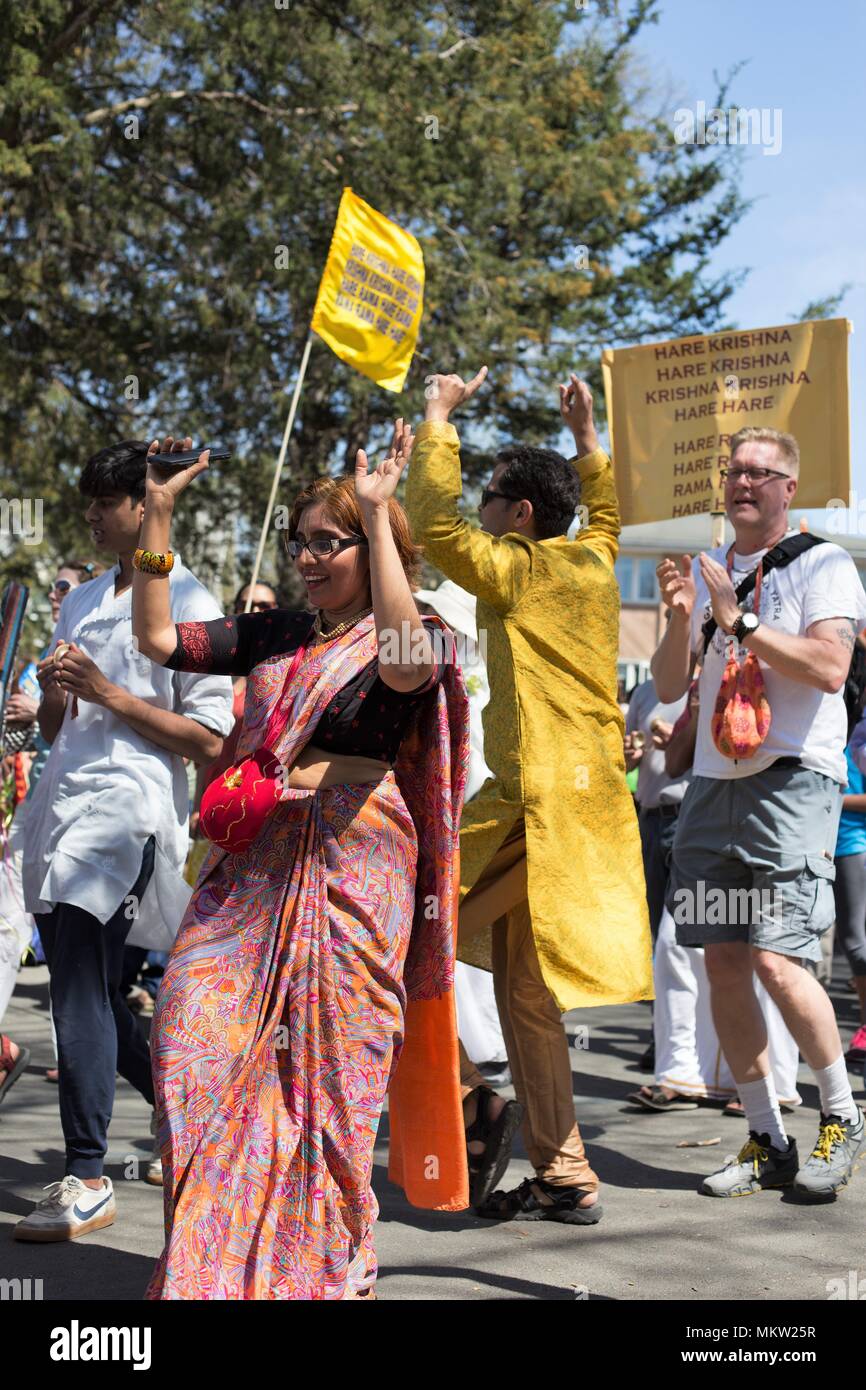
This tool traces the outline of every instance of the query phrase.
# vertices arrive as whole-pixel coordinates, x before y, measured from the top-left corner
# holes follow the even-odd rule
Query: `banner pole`
[[[724,545],[725,537],[725,529],[726,513],[723,511],[712,511],[711,516],[712,527],[711,534],[711,548],[715,549],[720,548]]]
[[[312,329],[307,337],[283,436],[259,541],[253,572],[248,587],[248,593],[244,613],[250,613],[254,587],[257,582],[285,458],[310,355],[313,338]]]

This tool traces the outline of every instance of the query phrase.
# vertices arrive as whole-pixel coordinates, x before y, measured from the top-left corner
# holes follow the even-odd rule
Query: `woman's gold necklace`
[[[326,632],[322,631],[322,610],[317,611],[313,632],[315,643],[333,640],[343,635],[374,611],[371,606]]]

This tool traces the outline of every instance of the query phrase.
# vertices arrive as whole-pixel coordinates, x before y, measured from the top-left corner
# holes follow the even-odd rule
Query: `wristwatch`
[[[741,612],[739,616],[732,625],[731,632],[738,642],[742,643],[746,637],[752,634],[760,624],[760,619],[754,612]]]

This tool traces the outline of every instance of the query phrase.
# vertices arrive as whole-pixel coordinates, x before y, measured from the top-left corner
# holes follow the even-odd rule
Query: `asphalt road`
[[[381,1300],[670,1300],[827,1300],[829,1280],[866,1277],[866,1165],[835,1204],[802,1207],[788,1194],[765,1192],[746,1200],[719,1201],[697,1195],[698,1182],[741,1145],[745,1124],[711,1109],[658,1115],[635,1111],[623,1098],[644,1079],[635,1066],[649,1038],[649,1008],[636,1005],[573,1012],[566,1026],[586,1025],[588,1047],[572,1050],[575,1102],[591,1162],[602,1178],[605,1215],[596,1227],[571,1228],[549,1223],[490,1224],[468,1213],[448,1215],[413,1210],[387,1181],[385,1139],[377,1148],[375,1187],[381,1208],[377,1234]],[[56,1088],[43,1078],[51,1059],[47,1014],[47,971],[33,967],[22,972],[2,1029],[33,1050],[29,1067],[0,1108],[0,1278],[41,1279],[44,1299],[140,1300],[162,1241],[162,1193],[134,1176],[150,1149],[148,1108],[126,1083],[119,1080],[106,1169],[116,1188],[118,1215],[114,1226],[75,1242],[35,1246],[12,1241],[11,1230],[48,1183],[63,1175],[63,1154]],[[800,1088],[806,1104],[787,1123],[804,1152],[817,1135],[817,1092],[805,1067]],[[855,1026],[853,996],[843,989],[844,969],[838,969],[834,997],[846,1040]],[[520,1148],[509,1172],[509,1185],[531,1172]],[[682,1139],[721,1141],[708,1147],[677,1148]],[[854,1095],[864,1098],[861,1078]]]

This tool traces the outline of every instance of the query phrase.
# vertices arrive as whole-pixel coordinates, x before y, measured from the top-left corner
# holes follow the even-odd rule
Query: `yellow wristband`
[[[163,553],[154,552],[150,550],[138,548],[133,555],[133,567],[145,573],[167,576],[173,567],[174,563],[174,554],[170,551]]]

